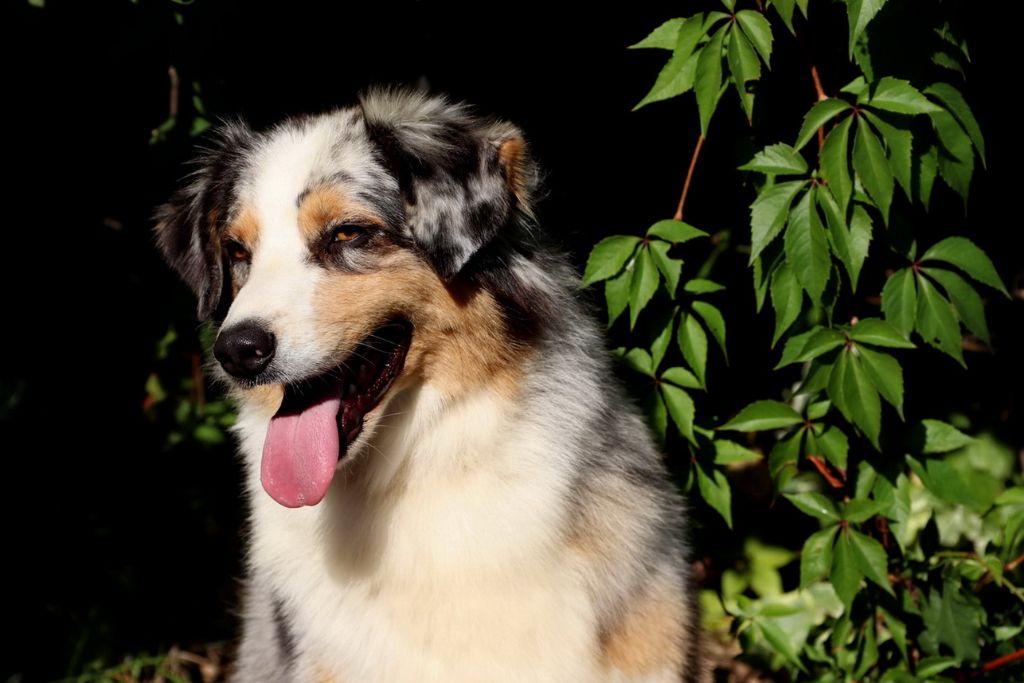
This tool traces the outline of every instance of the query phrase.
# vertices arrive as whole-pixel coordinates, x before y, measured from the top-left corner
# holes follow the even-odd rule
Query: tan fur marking
[[[682,625],[687,621],[687,610],[679,592],[663,580],[655,583],[639,601],[635,603],[613,632],[603,637],[601,643],[602,663],[606,668],[620,671],[629,676],[649,675],[667,671],[682,672],[685,658],[684,645],[686,638]]]
[[[254,387],[246,389],[240,388],[236,390],[243,395],[245,401],[249,404],[258,406],[261,411],[269,415],[275,414],[280,407],[283,399],[284,393],[282,385],[278,384],[270,385],[258,385]]]
[[[304,195],[299,206],[298,217],[299,228],[307,241],[317,239],[327,227],[336,224],[348,223],[363,224],[368,223],[383,225],[383,220],[368,208],[348,198],[343,190],[335,186],[326,185],[311,190]]]
[[[506,334],[500,308],[491,295],[482,288],[446,286],[432,269],[410,252],[399,250],[385,257],[373,273],[330,273],[320,287],[314,307],[319,316],[320,335],[341,341],[337,356],[342,357],[379,327],[396,316],[407,317],[415,329],[400,383],[416,378],[427,382],[449,397],[486,384],[507,395],[513,394],[525,351],[513,343]]]
[[[501,144],[498,154],[500,163],[505,170],[507,182],[510,189],[523,206],[527,201],[526,193],[527,189],[527,182],[525,176],[525,167],[527,155],[524,141],[518,137],[513,137],[506,140]]]
[[[248,249],[251,253],[255,251],[259,243],[260,225],[256,212],[250,207],[244,207],[227,228],[225,232],[225,239],[230,239],[239,242]]]
[[[341,680],[331,675],[325,667],[317,666],[315,670],[314,683],[342,683]]]

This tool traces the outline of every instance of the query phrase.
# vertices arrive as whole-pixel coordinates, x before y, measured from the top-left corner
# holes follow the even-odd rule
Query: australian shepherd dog
[[[218,326],[210,369],[224,381],[238,406],[236,426],[251,517],[241,641],[233,681],[352,683],[459,682],[673,682],[698,678],[697,610],[685,555],[683,506],[645,422],[616,378],[601,330],[579,295],[579,278],[564,256],[545,242],[532,209],[538,174],[519,128],[477,115],[464,105],[417,90],[377,89],[364,93],[356,105],[319,115],[293,118],[258,133],[240,122],[223,123],[199,157],[194,175],[157,213],[156,237],[165,257],[198,297],[199,317]]]

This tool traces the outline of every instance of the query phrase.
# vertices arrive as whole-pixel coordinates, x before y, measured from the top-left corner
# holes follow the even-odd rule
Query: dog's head
[[[199,316],[221,326],[213,351],[225,378],[244,396],[266,396],[276,410],[263,448],[263,487],[284,505],[315,504],[323,497],[338,461],[402,383],[426,380],[453,394],[474,381],[491,379],[512,357],[508,320],[533,316],[529,279],[516,272],[527,262],[523,252],[536,173],[519,130],[509,124],[473,116],[464,106],[416,91],[373,90],[361,98],[359,106],[287,122],[258,134],[239,123],[224,124],[203,156],[191,182],[158,211],[156,233],[163,254],[199,298]]]

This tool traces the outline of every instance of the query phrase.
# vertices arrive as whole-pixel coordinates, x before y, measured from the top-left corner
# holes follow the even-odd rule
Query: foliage
[[[658,221],[642,234],[606,237],[591,250],[583,284],[603,283],[609,326],[626,344],[616,352],[647,394],[648,415],[689,491],[732,529],[736,475],[754,467],[768,471],[776,507],[792,506],[807,518],[807,533],[788,549],[764,545],[748,535],[736,565],[721,572],[702,597],[706,625],[739,639],[744,655],[764,669],[808,681],[891,681],[944,680],[1009,664],[1024,649],[1024,487],[1011,450],[983,430],[972,436],[911,404],[905,366],[926,362],[957,373],[938,353],[967,368],[964,350],[991,344],[984,299],[1009,295],[989,257],[966,235],[937,236],[931,209],[940,193],[952,193],[967,208],[972,180],[986,160],[985,139],[962,89],[968,73],[968,49],[948,21],[934,27],[937,45],[923,71],[898,60],[885,72],[872,33],[891,8],[884,0],[844,0],[848,33],[824,39],[841,46],[855,76],[833,93],[825,93],[813,61],[775,79],[812,77],[818,97],[799,118],[786,123],[789,102],[773,102],[773,47],[838,27],[826,20],[837,5],[810,0],[772,0],[749,7],[735,0],[722,0],[721,7],[666,21],[633,47],[671,53],[639,108],[694,92],[699,134],[685,188],[730,90],[756,137],[770,141],[739,167],[744,183],[715,179],[714,203],[750,202],[749,243],[734,238],[741,230],[709,231],[683,221],[687,188],[674,219]],[[715,414],[715,383],[728,369],[727,321],[732,328],[764,329],[778,363],[758,386],[761,399]],[[717,259],[724,250],[747,253],[752,284],[729,283],[755,304],[745,309],[723,308],[726,279],[714,279]],[[714,249],[698,269],[689,266],[709,241]],[[772,322],[755,316],[765,307],[772,311]]]

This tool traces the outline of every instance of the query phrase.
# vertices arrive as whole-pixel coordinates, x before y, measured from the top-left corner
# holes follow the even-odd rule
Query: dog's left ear
[[[481,119],[469,113],[466,107],[420,91],[386,90],[370,90],[360,98],[369,136],[381,152],[388,167],[397,177],[405,202],[406,220],[415,242],[426,254],[442,278],[449,280],[459,273],[479,250],[490,242],[518,215],[532,217],[531,195],[536,183],[537,172],[522,135],[516,127],[505,122]]]
[[[225,217],[231,202],[234,182],[240,167],[239,158],[251,138],[251,130],[241,122],[225,123],[212,131],[208,140],[213,142],[195,161],[199,168],[192,174],[190,183],[173,194],[169,201],[156,210],[154,230],[156,241],[168,263],[198,297],[197,317],[202,321],[215,317],[227,304],[224,257],[219,235],[219,221]]]

